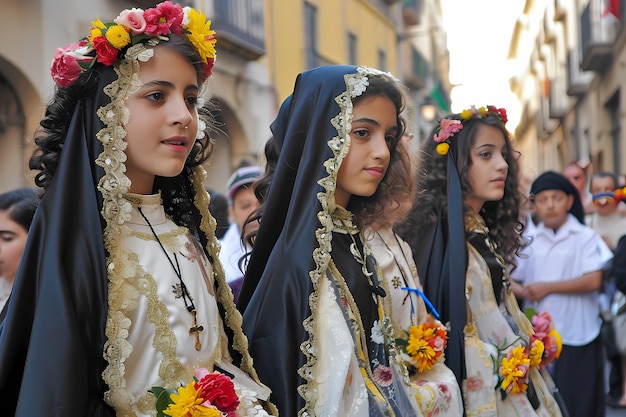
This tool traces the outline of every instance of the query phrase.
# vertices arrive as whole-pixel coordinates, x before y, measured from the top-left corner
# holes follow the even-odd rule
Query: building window
[[[356,34],[349,32],[348,33],[348,63],[352,65],[356,65],[358,64],[357,53],[357,38]]]
[[[387,71],[386,54],[384,50],[380,49],[378,49],[378,69],[382,71]]]
[[[304,3],[304,18],[305,40],[306,64],[308,68],[313,68],[318,66],[317,53],[317,18],[318,20],[317,9],[309,3]]]
[[[613,165],[613,171],[618,174],[622,172],[623,169],[620,163],[621,161],[620,155],[621,155],[620,143],[621,131],[619,109],[619,95],[615,94],[613,98],[609,100],[606,106],[610,120],[610,133],[612,145]]]

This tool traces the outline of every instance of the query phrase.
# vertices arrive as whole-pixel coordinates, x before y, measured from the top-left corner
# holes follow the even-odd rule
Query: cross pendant
[[[201,343],[199,337],[199,333],[204,330],[203,326],[202,325],[198,325],[196,316],[197,316],[196,310],[194,309],[190,311],[190,312],[192,316],[192,326],[189,330],[189,334],[195,336],[195,347],[196,351],[200,351],[201,349]]]

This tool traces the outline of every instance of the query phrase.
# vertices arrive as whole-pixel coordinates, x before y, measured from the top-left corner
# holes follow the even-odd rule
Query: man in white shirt
[[[515,293],[539,312],[548,311],[552,317],[556,328],[562,337],[563,349],[560,358],[554,363],[553,376],[566,404],[570,417],[602,417],[605,413],[603,344],[600,335],[602,321],[599,315],[598,293],[602,282],[602,267],[612,256],[612,252],[596,232],[584,224],[584,215],[579,194],[573,185],[562,175],[555,172],[546,172],[538,177],[531,187],[531,198],[540,224],[526,232],[530,242],[517,259],[518,268],[513,271],[514,279],[523,285],[514,285]]]
[[[221,248],[219,257],[224,270],[226,279],[233,291],[236,300],[238,295],[245,270],[245,266],[242,259],[247,250],[242,242],[241,236],[241,232],[244,222],[252,212],[257,208],[259,204],[251,185],[262,176],[262,168],[255,166],[247,166],[238,169],[232,174],[227,183],[229,202],[229,213],[231,220],[231,224],[221,240]]]

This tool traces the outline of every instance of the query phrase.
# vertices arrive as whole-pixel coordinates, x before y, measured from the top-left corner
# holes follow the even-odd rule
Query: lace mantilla
[[[101,376],[109,389],[105,394],[105,400],[110,405],[127,403],[131,400],[125,392],[124,363],[133,349],[127,341],[131,321],[124,313],[136,303],[136,290],[130,290],[128,280],[133,273],[139,274],[134,278],[145,278],[145,274],[136,268],[124,268],[128,261],[121,250],[122,226],[129,219],[132,207],[127,198],[131,183],[125,172],[126,132],[123,127],[129,120],[130,115],[124,100],[141,87],[139,77],[140,61],[146,62],[155,52],[149,47],[139,44],[129,49],[124,59],[118,59],[113,68],[118,77],[102,90],[112,101],[99,109],[96,113],[105,126],[96,134],[104,149],[95,162],[104,169],[104,176],[99,180],[98,188],[103,198],[102,215],[106,223],[103,233],[105,248],[107,252],[108,294],[108,311],[105,332],[107,340],[104,345],[103,356],[108,364]],[[232,293],[227,285],[221,264],[217,262],[220,245],[215,235],[216,221],[208,212],[209,198],[203,184],[206,173],[201,166],[193,167],[189,180],[194,187],[195,197],[194,204],[202,215],[200,230],[209,238],[205,250],[211,263],[217,301],[224,312],[224,326],[230,328],[233,335],[232,348],[240,353],[242,358],[239,368],[260,383],[248,351],[248,342],[242,331],[242,318],[235,306]],[[163,370],[166,382],[177,378],[183,373],[175,359],[166,362],[164,357]],[[154,397],[149,395],[139,400],[137,407],[144,410],[154,406]],[[157,327],[156,339],[168,338],[168,329]],[[277,411],[271,402],[265,406],[276,416]],[[152,292],[149,284],[145,289],[148,295]],[[156,309],[163,307],[157,303]]]
[[[316,363],[317,341],[314,330],[318,309],[318,290],[321,277],[325,275],[331,261],[332,237],[332,232],[354,233],[359,229],[353,224],[351,213],[337,205],[334,197],[336,186],[338,170],[350,147],[350,134],[353,109],[352,100],[365,92],[369,83],[368,76],[384,76],[395,79],[390,73],[364,67],[358,67],[356,73],[349,73],[344,75],[346,90],[334,99],[340,108],[339,114],[332,118],[331,122],[338,134],[327,142],[327,146],[332,150],[333,156],[324,162],[324,166],[328,175],[317,182],[324,190],[316,195],[322,208],[317,215],[321,225],[316,231],[318,246],[313,252],[315,267],[309,274],[314,289],[309,296],[309,305],[312,313],[303,323],[308,338],[302,343],[300,347],[306,358],[306,362],[298,371],[299,375],[305,380],[304,384],[298,387],[298,392],[305,401],[305,407],[298,412],[298,416],[315,416],[315,405],[318,400],[318,393],[309,387],[314,383],[313,369]],[[344,280],[339,274],[338,279]],[[359,332],[364,333],[362,327]]]

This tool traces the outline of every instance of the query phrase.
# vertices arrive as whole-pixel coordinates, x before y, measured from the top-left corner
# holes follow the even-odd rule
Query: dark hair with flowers
[[[160,40],[168,41],[168,36],[185,34],[197,52],[202,62],[202,82],[211,75],[215,57],[215,33],[210,27],[211,23],[202,12],[190,7],[183,7],[168,0],[148,9],[133,8],[122,11],[114,21],[104,23],[98,18],[93,21],[89,36],[78,42],[56,50],[51,67],[52,78],[59,87],[67,87],[75,83],[81,74],[92,69],[97,64],[111,66],[132,47],[141,43],[156,45]]]
[[[515,255],[522,244],[518,235],[524,226],[519,221],[519,211],[523,197],[518,188],[519,176],[518,153],[513,146],[510,134],[504,126],[507,121],[506,110],[490,106],[477,108],[473,107],[460,113],[448,115],[444,120],[457,121],[453,126],[461,126],[451,133],[449,127],[446,131],[440,124],[431,131],[432,138],[423,142],[421,149],[422,155],[417,171],[417,194],[410,212],[405,221],[394,227],[401,237],[413,247],[418,249],[423,243],[422,231],[436,223],[439,213],[447,213],[447,192],[448,162],[453,161],[458,171],[463,201],[471,191],[468,175],[468,171],[472,163],[471,148],[479,132],[480,126],[490,126],[500,130],[505,141],[504,157],[508,166],[508,173],[505,183],[504,196],[500,201],[487,201],[479,213],[486,223],[491,238],[495,242],[506,262],[514,268],[516,264]],[[441,157],[443,149],[436,149],[445,143],[445,156],[450,150],[452,158]],[[435,139],[436,135],[445,136],[442,140]]]
[[[473,105],[468,109],[463,110],[459,115],[460,118],[446,118],[442,119],[436,128],[436,132],[433,136],[433,140],[438,143],[436,150],[439,155],[447,155],[450,145],[449,140],[458,132],[463,128],[465,122],[474,119],[484,119],[488,114],[493,114],[497,116],[503,124],[506,124],[508,120],[506,110],[503,108],[498,108],[492,105],[490,105],[477,108]]]

